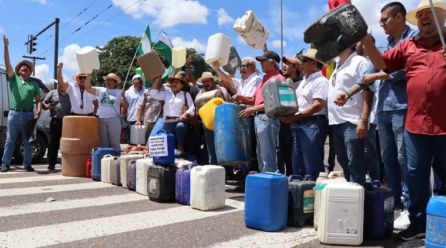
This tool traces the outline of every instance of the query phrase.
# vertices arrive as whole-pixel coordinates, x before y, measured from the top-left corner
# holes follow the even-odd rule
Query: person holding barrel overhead
[[[180,156],[186,155],[184,148],[185,133],[189,126],[186,122],[191,117],[195,116],[195,107],[191,95],[187,92],[183,91],[183,89],[188,83],[182,76],[177,74],[175,77],[169,77],[168,80],[171,85],[171,89],[160,91],[159,90],[161,86],[161,77],[157,77],[152,80],[153,86],[150,92],[151,97],[157,100],[165,101],[166,110],[163,119],[165,120],[164,129],[169,131],[176,137],[178,148],[180,152]]]
[[[99,101],[98,115],[99,117],[99,128],[101,143],[101,147],[111,147],[117,152],[121,151],[120,143],[121,125],[119,114],[120,107],[125,93],[125,89],[116,89],[117,84],[121,83],[121,79],[114,73],[110,73],[102,78],[105,80],[106,87],[97,87],[91,86],[91,74],[87,74],[87,78],[85,82],[85,89],[90,93],[98,97]],[[128,109],[128,102],[124,102],[123,107]]]

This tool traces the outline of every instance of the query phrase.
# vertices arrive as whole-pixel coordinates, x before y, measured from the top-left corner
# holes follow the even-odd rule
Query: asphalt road
[[[85,178],[62,177],[59,165],[55,173],[48,173],[47,164],[34,165],[36,172],[26,172],[14,166],[9,173],[0,173],[0,247],[39,247],[44,246],[69,247],[232,247],[332,247],[323,245],[318,241],[316,231],[309,225],[302,228],[289,227],[279,232],[265,232],[247,228],[244,223],[244,194],[235,192],[233,185],[226,185],[226,208],[213,211],[202,211],[174,203],[158,203],[150,201],[147,196],[143,196],[123,188]],[[403,243],[393,237],[382,241],[365,240],[362,247],[424,247],[424,240]],[[50,196],[56,200],[51,202],[45,202]]]

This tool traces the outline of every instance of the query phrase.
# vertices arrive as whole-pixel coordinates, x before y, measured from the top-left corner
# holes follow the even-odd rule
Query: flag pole
[[[441,27],[438,20],[434,6],[432,0],[429,0],[430,4],[431,10],[433,14],[438,31],[441,41],[442,44],[444,49],[446,49],[446,46],[444,38],[442,32]]]
[[[158,35],[156,39],[155,40],[153,47],[152,45],[152,51],[155,45],[156,45],[156,41],[157,41],[160,35],[163,30],[163,27],[161,27],[161,30],[160,30]]]
[[[124,84],[122,88],[125,89],[126,84],[127,82],[128,76],[133,64],[137,54],[138,51],[138,47],[135,52],[134,56],[130,65],[125,79]],[[145,31],[149,25],[149,21],[146,26],[146,28]],[[142,41],[142,38],[141,39]]]

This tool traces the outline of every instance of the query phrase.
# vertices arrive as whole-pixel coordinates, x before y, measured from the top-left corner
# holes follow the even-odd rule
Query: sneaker
[[[52,170],[50,171],[55,170],[55,166],[53,165],[49,165],[48,168],[48,170]]]
[[[1,172],[5,172],[9,171],[10,167],[8,166],[2,166],[0,170]]]
[[[399,230],[406,230],[410,225],[409,213],[408,210],[405,210],[401,212],[399,217],[394,221],[394,229]]]
[[[27,166],[25,167],[27,172],[33,172],[34,170],[34,168],[30,165],[31,166]]]
[[[410,225],[407,229],[397,234],[397,238],[407,241],[409,241],[420,238],[424,238],[425,236],[425,230],[419,228],[413,225]]]

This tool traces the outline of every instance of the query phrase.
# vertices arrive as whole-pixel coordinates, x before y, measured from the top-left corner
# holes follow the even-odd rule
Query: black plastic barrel
[[[159,165],[149,165],[148,171],[147,182],[148,187],[147,188],[149,199],[156,202],[166,202],[175,200],[175,188],[176,174],[177,168],[175,165],[169,166],[164,167]]]

